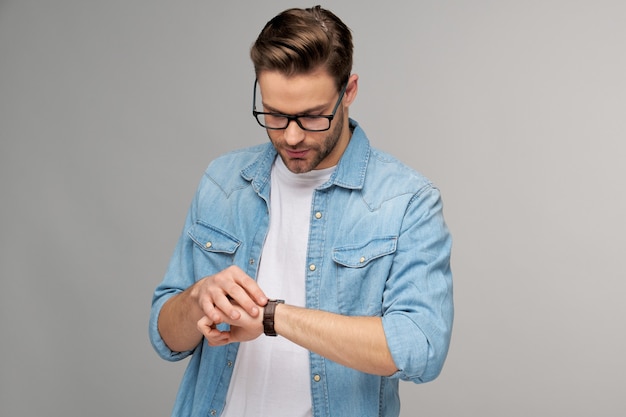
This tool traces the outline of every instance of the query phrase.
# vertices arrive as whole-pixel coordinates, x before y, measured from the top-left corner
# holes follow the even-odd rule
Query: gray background
[[[360,92],[350,114],[362,123],[374,145],[394,154],[435,181],[443,192],[447,220],[455,238],[453,261],[457,315],[449,358],[440,379],[425,385],[402,384],[403,416],[626,416],[623,379],[625,370],[625,214],[626,3],[622,1],[418,1],[365,3],[349,0],[328,4],[355,32],[355,72],[360,75]],[[247,50],[265,22],[285,7],[313,5],[284,1],[252,2],[113,0],[2,1],[0,6],[0,416],[167,416],[185,363],[171,364],[156,358],[147,339],[147,324],[152,290],[161,280],[198,180],[209,161],[223,151],[267,140],[250,115],[253,74]]]

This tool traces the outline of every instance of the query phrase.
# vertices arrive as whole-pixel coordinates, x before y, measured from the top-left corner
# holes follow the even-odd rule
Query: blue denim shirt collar
[[[353,131],[350,141],[339,162],[335,171],[327,183],[321,186],[320,189],[324,189],[334,185],[350,189],[361,189],[363,186],[371,149],[368,138],[357,122],[353,119],[349,119],[350,125]],[[271,143],[268,143],[265,150],[256,160],[241,171],[242,177],[248,181],[251,181],[253,187],[257,193],[264,194],[263,191],[269,182],[271,169],[272,165],[277,154],[277,151]]]

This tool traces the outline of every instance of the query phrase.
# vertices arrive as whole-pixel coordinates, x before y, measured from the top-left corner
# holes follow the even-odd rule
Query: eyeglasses
[[[346,91],[347,83],[343,86],[338,99],[330,115],[289,115],[280,113],[268,112],[260,112],[256,110],[256,93],[258,81],[255,78],[253,97],[253,109],[252,113],[259,125],[267,129],[274,130],[279,130],[286,129],[291,121],[295,121],[302,130],[316,132],[326,131],[330,129],[331,123]]]

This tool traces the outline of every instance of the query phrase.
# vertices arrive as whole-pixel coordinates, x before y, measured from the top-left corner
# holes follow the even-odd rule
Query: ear
[[[345,108],[349,107],[356,98],[358,90],[358,78],[359,78],[357,74],[351,74],[349,78],[346,90],[342,101]]]

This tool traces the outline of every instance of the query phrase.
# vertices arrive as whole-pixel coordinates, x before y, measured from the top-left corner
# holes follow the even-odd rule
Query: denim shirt
[[[452,279],[450,267],[451,238],[443,218],[440,193],[428,180],[392,157],[371,147],[365,134],[355,121],[351,120],[354,131],[348,146],[329,181],[313,193],[306,273],[306,307],[351,316],[381,316],[388,347],[398,370],[395,374],[385,377],[363,373],[338,364],[314,353],[310,353],[311,394],[314,417],[346,416],[398,416],[400,411],[398,384],[399,379],[422,383],[432,380],[439,375],[448,351],[453,318]],[[255,278],[269,221],[270,170],[277,154],[271,142],[226,154],[213,161],[206,170],[187,215],[185,226],[163,280],[154,292],[149,331],[151,341],[158,354],[166,360],[175,361],[192,356],[182,379],[172,416],[219,416],[223,410],[239,344],[211,347],[204,341],[191,351],[183,352],[170,351],[157,330],[158,315],[164,303],[202,278],[235,264]]]

